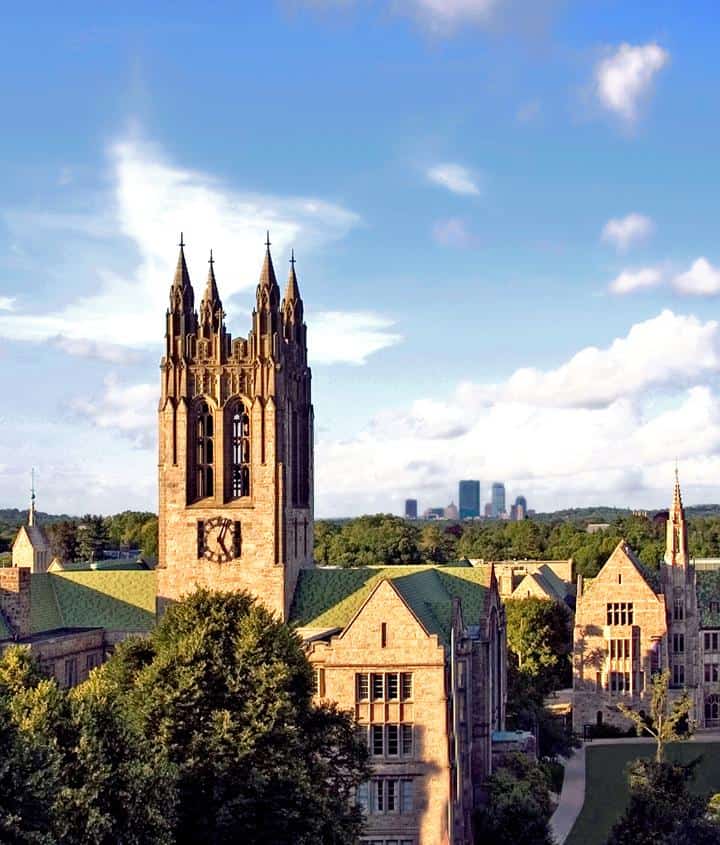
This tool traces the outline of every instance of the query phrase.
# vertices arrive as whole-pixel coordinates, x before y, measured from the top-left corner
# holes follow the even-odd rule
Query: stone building
[[[318,697],[336,701],[353,712],[369,745],[374,775],[358,796],[368,816],[363,843],[409,843],[472,843],[472,810],[482,802],[482,786],[492,767],[493,736],[504,729],[506,682],[505,617],[493,572],[465,566],[392,566],[351,569],[318,568],[301,573],[292,611],[292,621],[308,645],[309,658],[316,671]]]
[[[159,557],[156,571],[53,569],[35,573],[29,567],[0,570],[0,647],[12,642],[27,643],[61,683],[75,684],[125,636],[149,631],[166,606],[199,586],[222,590],[248,590],[300,632],[316,671],[318,697],[332,700],[355,714],[370,748],[375,774],[356,796],[367,812],[367,832],[360,841],[372,845],[469,845],[473,842],[472,812],[483,800],[483,784],[493,768],[493,734],[504,730],[506,683],[505,618],[493,567],[451,566],[320,568],[313,563],[313,413],[303,310],[293,256],[284,297],[281,302],[268,240],[248,338],[233,338],[227,333],[211,255],[206,289],[197,312],[182,242],[166,317],[166,350],[162,360],[159,414]]]
[[[33,484],[27,525],[21,527],[16,536],[12,548],[12,566],[28,568],[32,573],[46,572],[52,560],[51,547],[45,531],[37,522],[35,504],[35,492]]]
[[[476,567],[493,567],[501,597],[505,599],[542,598],[562,602],[574,609],[575,602],[574,561],[570,558],[566,560],[507,560],[488,562],[481,559],[470,559],[469,563]]]
[[[620,542],[595,579],[578,579],[573,662],[573,722],[577,731],[584,725],[606,722],[628,728],[629,722],[618,712],[617,703],[622,702],[638,711],[649,710],[650,678],[657,672],[669,670],[673,696],[687,689],[693,704],[692,716],[701,728],[720,726],[720,568],[711,564],[697,568],[690,554],[687,525],[679,482],[676,475],[672,506],[666,523],[666,550],[658,572],[648,570],[635,556],[625,542]]]
[[[313,414],[303,309],[293,258],[282,303],[268,240],[248,338],[233,338],[227,333],[211,255],[207,282],[199,310],[195,311],[193,290],[181,243],[166,319],[166,351],[161,363],[161,392],[159,412],[159,530],[158,597],[160,605],[179,597],[195,584],[217,589],[249,589],[286,620],[299,571],[313,563]]]

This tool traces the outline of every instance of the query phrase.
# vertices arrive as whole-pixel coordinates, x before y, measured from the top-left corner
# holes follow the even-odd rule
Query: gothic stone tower
[[[286,620],[300,569],[313,565],[313,411],[311,401],[311,374],[307,362],[306,329],[293,256],[284,299],[280,300],[268,239],[248,338],[232,338],[226,329],[211,256],[207,284],[198,312],[196,308],[181,237],[180,251],[166,316],[166,352],[161,362],[161,396],[159,408],[159,525],[158,608],[199,586],[224,590],[247,589]]]
[[[697,603],[695,568],[689,552],[688,531],[677,470],[676,471],[673,500],[666,526],[666,548],[661,572],[668,619],[668,650],[670,658],[671,684],[675,687],[695,688],[699,682],[699,621]]]

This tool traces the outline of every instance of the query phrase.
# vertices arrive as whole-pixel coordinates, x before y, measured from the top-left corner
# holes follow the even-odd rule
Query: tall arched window
[[[202,402],[199,406],[196,423],[196,498],[205,498],[213,495],[214,489],[213,469],[214,453],[213,443],[214,429],[212,412],[206,402]]]
[[[231,421],[231,489],[233,498],[238,498],[250,495],[250,423],[249,416],[243,404],[239,402],[233,410]]]

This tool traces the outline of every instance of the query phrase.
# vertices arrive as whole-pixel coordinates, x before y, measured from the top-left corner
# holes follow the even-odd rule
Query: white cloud
[[[229,189],[211,175],[170,164],[156,148],[132,139],[117,144],[111,149],[113,200],[107,203],[113,210],[99,225],[96,217],[40,211],[8,214],[8,220],[60,232],[64,229],[94,237],[105,237],[110,233],[130,240],[140,260],[129,278],[106,266],[100,268],[90,290],[57,312],[0,314],[0,336],[34,342],[53,340],[67,352],[121,361],[123,348],[137,351],[155,346],[163,331],[163,319],[177,256],[176,243],[181,230],[185,232],[188,263],[197,294],[202,291],[206,276],[206,256],[213,247],[219,288],[223,301],[254,288],[261,268],[266,228],[270,229],[276,262],[294,245],[307,253],[343,236],[360,221],[357,215],[344,207],[317,198],[273,196]],[[354,333],[348,342],[350,360],[360,362],[373,352],[398,341],[396,335],[384,331],[389,323],[378,316],[348,313],[343,318]],[[314,351],[314,360],[323,364],[322,349],[330,351],[330,361],[349,360],[325,344]],[[313,314],[312,321],[328,322],[339,317]],[[360,346],[364,338],[369,346]]]
[[[650,236],[654,229],[653,221],[647,216],[637,213],[631,213],[622,218],[615,218],[608,221],[603,228],[601,236],[603,240],[612,244],[620,251],[625,251],[633,244]]]
[[[632,326],[627,335],[616,339],[606,348],[585,347],[559,368],[545,371],[530,367],[517,369],[503,385],[462,385],[464,399],[476,405],[498,401],[525,403],[548,407],[605,407],[623,398],[634,396],[651,388],[668,385],[676,388],[720,371],[720,335],[717,321],[702,322],[693,316],[677,315],[665,309],[656,317]]]
[[[401,335],[390,331],[394,324],[394,320],[369,312],[348,312],[335,311],[315,313],[312,318],[311,335],[308,341],[310,363],[321,363],[325,364],[344,363],[359,365],[365,364],[368,357],[375,352],[398,343],[402,340]]]
[[[639,290],[657,286],[663,283],[664,280],[662,272],[656,268],[649,267],[633,271],[631,270],[626,270],[619,274],[611,283],[609,287],[610,291],[616,294],[626,294]]]
[[[449,219],[437,221],[434,225],[432,231],[432,236],[434,241],[443,246],[464,248],[470,246],[475,242],[475,238],[469,230],[466,222],[459,218],[449,218]]]
[[[396,4],[397,8],[417,18],[430,29],[439,32],[445,32],[465,24],[485,25],[490,22],[493,15],[502,4],[502,0],[397,0]]]
[[[0,311],[13,311],[15,307],[15,297],[0,296]]]
[[[634,46],[624,42],[598,63],[595,69],[596,93],[602,105],[628,123],[632,123],[637,119],[641,102],[649,96],[655,76],[667,63],[670,57],[667,51],[655,43]]]
[[[131,364],[139,362],[142,358],[142,354],[138,350],[134,350],[127,347],[115,344],[81,339],[72,339],[59,334],[57,337],[50,339],[54,346],[69,355],[88,359],[105,361],[116,364]]]
[[[121,383],[113,374],[105,379],[103,393],[95,398],[76,398],[69,403],[71,409],[75,414],[99,428],[118,432],[141,448],[150,448],[154,443],[157,424],[157,400],[159,392],[159,385],[145,383],[125,385]]]
[[[687,271],[676,276],[672,281],[673,286],[678,292],[696,295],[715,295],[720,293],[720,270],[712,266],[706,258],[701,257],[694,261]]]
[[[461,165],[453,163],[440,163],[430,168],[427,172],[427,177],[431,182],[447,189],[454,193],[462,195],[480,195],[480,188],[476,178],[470,170]]]
[[[321,436],[316,452],[318,513],[336,515],[400,507],[404,496],[420,495],[422,507],[445,504],[455,495],[456,478],[481,478],[485,498],[489,480],[505,480],[511,497],[524,492],[532,507],[549,508],[587,504],[660,507],[671,494],[673,460],[679,457],[685,488],[695,490],[700,501],[717,501],[720,466],[720,400],[710,385],[720,370],[720,330],[716,322],[701,323],[694,318],[664,312],[656,318],[633,326],[626,335],[603,349],[584,349],[553,371],[519,370],[501,384],[457,384],[444,399],[417,399],[405,409],[385,412],[352,439],[341,441]]]

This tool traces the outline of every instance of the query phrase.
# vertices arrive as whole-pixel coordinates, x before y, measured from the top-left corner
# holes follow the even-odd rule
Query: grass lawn
[[[626,765],[635,758],[655,756],[655,745],[629,742],[625,744],[601,746],[588,745],[586,749],[586,789],[584,806],[566,841],[566,845],[604,845],[613,825],[623,812],[628,801]],[[720,744],[714,743],[691,742],[671,745],[668,750],[668,758],[686,763],[698,756],[702,756],[702,760],[696,771],[696,776],[691,785],[692,790],[699,793],[720,792]]]

